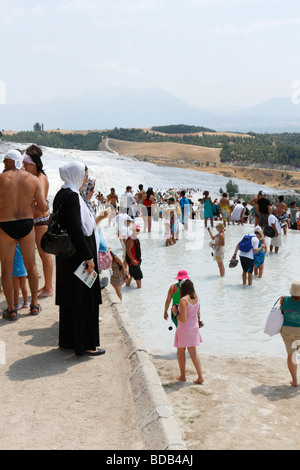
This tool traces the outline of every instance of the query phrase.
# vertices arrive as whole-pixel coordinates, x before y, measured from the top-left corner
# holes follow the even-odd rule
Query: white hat
[[[10,159],[14,161],[15,163],[15,168],[19,170],[22,168],[23,161],[23,157],[21,152],[17,150],[9,150],[5,156],[4,159]]]
[[[264,233],[262,229],[258,224],[254,229],[254,233],[258,233],[260,234],[263,239],[264,237]]]
[[[291,295],[296,297],[300,296],[300,281],[293,281],[290,288],[290,293]]]
[[[266,195],[267,193],[264,191],[261,192],[262,195]]]

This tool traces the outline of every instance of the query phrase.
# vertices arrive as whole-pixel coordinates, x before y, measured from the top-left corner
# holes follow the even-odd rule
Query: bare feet
[[[202,378],[198,377],[197,380],[194,380],[193,383],[198,384],[203,384],[204,383],[204,379],[201,377]]]
[[[52,297],[53,295],[53,289],[50,291],[46,291],[45,289],[41,289],[43,290],[40,290],[37,297],[40,298]]]
[[[294,387],[298,387],[298,383],[293,381],[290,381],[290,384]]]
[[[176,377],[176,380],[181,381],[186,381],[186,377],[182,378],[180,375]]]

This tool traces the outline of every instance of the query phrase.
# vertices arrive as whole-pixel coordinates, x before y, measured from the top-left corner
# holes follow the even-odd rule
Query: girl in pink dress
[[[187,349],[198,374],[198,376],[194,383],[204,384],[204,382],[199,355],[197,353],[196,347],[199,346],[202,340],[199,330],[200,312],[200,304],[197,296],[195,292],[193,283],[189,279],[185,279],[181,281],[180,292],[179,314],[174,305],[172,309],[173,313],[178,319],[178,324],[175,335],[174,347],[177,347],[177,355],[180,372],[180,375],[176,377],[177,380],[186,381],[185,369],[186,365],[186,361],[185,350]]]

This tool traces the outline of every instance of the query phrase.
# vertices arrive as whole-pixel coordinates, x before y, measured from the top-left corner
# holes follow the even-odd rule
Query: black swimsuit
[[[21,220],[2,222],[0,222],[0,228],[10,237],[16,240],[23,238],[28,235],[31,231],[33,227],[33,219],[21,219]]]

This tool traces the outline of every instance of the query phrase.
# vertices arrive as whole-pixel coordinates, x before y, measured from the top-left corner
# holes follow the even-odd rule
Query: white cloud
[[[0,1],[1,21],[1,27],[2,27],[7,24],[11,24],[16,22],[18,19],[23,17],[25,13],[25,7],[23,6],[15,6],[11,4],[13,3],[6,1],[2,1],[1,3]]]
[[[243,34],[247,35],[260,30],[273,29],[277,29],[283,26],[296,25],[300,25],[300,19],[288,19],[284,20],[279,20],[261,21],[249,23],[244,25],[238,24],[228,24],[220,26],[218,25],[207,29],[208,34],[219,35],[225,34],[230,35]]]
[[[159,7],[161,5],[159,0],[118,0],[120,1],[110,0],[62,0],[57,3],[58,8],[61,10],[94,10],[94,12],[101,10],[103,11],[107,8],[110,11],[114,11],[118,10],[123,11],[131,11],[135,12],[143,11]]]
[[[34,45],[33,45],[32,49],[38,51],[60,51],[62,50],[62,46],[61,45],[57,46],[59,45],[43,44],[45,45],[40,44],[36,44]]]
[[[139,69],[135,66],[122,66],[111,62],[109,63],[96,63],[92,64],[92,68],[94,68],[98,70],[107,71],[111,71],[116,72],[122,74],[137,74],[139,73]]]
[[[64,11],[71,10],[88,10],[95,9],[99,3],[92,0],[62,0],[64,1],[60,1],[57,5],[59,9]]]
[[[31,10],[31,14],[38,16],[43,16],[45,11],[44,10],[43,6],[39,4],[37,5],[35,5]]]

